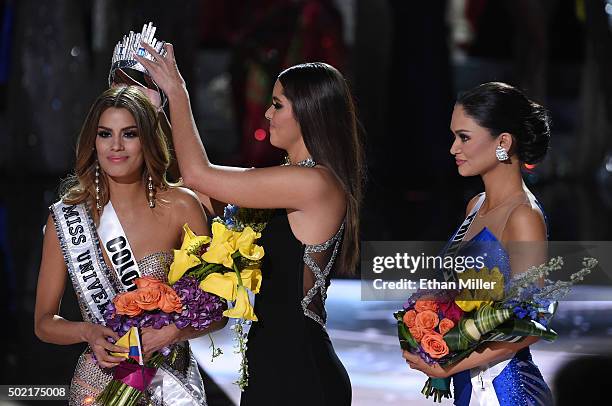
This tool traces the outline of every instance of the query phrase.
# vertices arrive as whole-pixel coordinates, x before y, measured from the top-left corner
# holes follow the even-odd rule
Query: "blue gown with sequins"
[[[454,404],[458,406],[477,405],[487,406],[491,405],[512,406],[552,405],[552,395],[538,368],[533,361],[528,346],[515,354],[512,359],[461,372],[452,376],[454,391]],[[485,227],[468,242],[462,250],[462,255],[477,256],[481,254],[484,258],[484,265],[490,269],[497,265],[507,284],[511,277],[509,256],[501,244],[490,230]]]

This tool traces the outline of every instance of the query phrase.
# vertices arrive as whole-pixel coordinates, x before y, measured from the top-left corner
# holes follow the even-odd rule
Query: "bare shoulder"
[[[344,194],[343,189],[341,182],[329,168],[321,166],[318,167],[314,168],[314,171],[310,171],[313,182],[318,182],[321,192],[328,193],[334,191]]]
[[[543,241],[547,239],[546,234],[546,226],[543,214],[538,206],[532,203],[518,205],[511,213],[507,221],[503,239],[507,241]]]
[[[188,188],[182,187],[170,187],[164,194],[163,198],[169,203],[168,205],[171,211],[171,221],[178,231],[178,235],[182,235],[183,225],[188,224],[192,231],[199,235],[210,235],[207,223],[207,218],[204,210],[196,194]]]
[[[305,210],[313,213],[319,213],[321,208],[325,208],[325,212],[332,208],[332,212],[337,212],[340,217],[343,217],[346,210],[346,193],[342,183],[330,169],[322,166],[317,166],[314,170],[310,170],[312,182],[316,182],[316,186],[312,189],[317,191],[312,195],[310,200],[314,206],[310,207],[315,210]]]
[[[173,210],[195,210],[193,209],[201,210],[201,204],[197,196],[194,192],[187,188],[183,187],[170,187],[159,196],[169,202],[169,203]]]

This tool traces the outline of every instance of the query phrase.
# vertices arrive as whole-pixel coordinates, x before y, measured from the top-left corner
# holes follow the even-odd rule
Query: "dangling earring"
[[[509,158],[507,151],[500,145],[499,144],[496,148],[495,153],[498,160],[503,162],[504,161],[508,160]]]
[[[154,208],[155,206],[155,202],[153,188],[152,178],[149,174],[148,181],[148,187],[147,185],[148,191],[148,196],[149,206],[150,208]]]
[[[101,210],[100,195],[100,189],[99,182],[100,184],[99,175],[99,164],[100,163],[96,162],[95,175],[95,182],[96,202],[96,208],[98,212],[99,215]]]

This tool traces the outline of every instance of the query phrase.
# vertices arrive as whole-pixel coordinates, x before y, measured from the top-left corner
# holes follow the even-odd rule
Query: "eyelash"
[[[453,135],[453,139],[457,137],[460,138],[463,143],[464,143],[470,140],[470,137],[464,134],[460,133],[461,134]]]
[[[112,134],[108,131],[98,131],[97,135],[102,138],[108,138],[112,137]],[[136,132],[134,131],[128,131],[124,133],[123,132],[123,136],[127,138],[134,138],[138,136]]]
[[[272,105],[276,110],[278,110],[282,108],[283,106],[280,104],[276,102],[273,102]]]

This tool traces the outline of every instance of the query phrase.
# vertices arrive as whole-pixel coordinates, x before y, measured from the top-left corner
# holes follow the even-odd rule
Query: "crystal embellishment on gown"
[[[303,260],[306,265],[313,274],[315,278],[315,283],[308,291],[301,303],[304,315],[314,320],[323,327],[325,327],[325,313],[324,306],[327,295],[327,287],[326,282],[335,262],[336,257],[340,247],[341,239],[344,229],[344,221],[338,231],[334,236],[322,244],[310,245],[305,245]],[[310,254],[315,253],[322,252],[330,248],[333,243],[334,245],[333,252],[331,258],[323,270],[319,266],[315,261]],[[323,318],[308,308],[313,298],[318,293],[320,293],[323,309]]]

